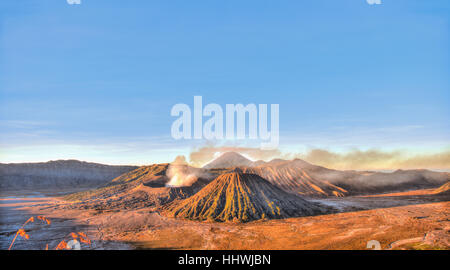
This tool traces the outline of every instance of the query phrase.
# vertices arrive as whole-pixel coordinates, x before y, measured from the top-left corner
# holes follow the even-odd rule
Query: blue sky
[[[448,150],[450,146],[450,86],[449,27],[450,1],[383,0],[381,5],[368,5],[365,0],[253,1],[141,1],[83,0],[81,5],[68,5],[65,0],[6,0],[0,2],[0,162],[44,161],[52,159],[71,158],[114,164],[141,164],[170,161],[178,154],[186,154],[194,148],[203,145],[205,141],[174,141],[169,134],[173,119],[169,111],[175,103],[193,104],[193,95],[202,95],[205,103],[280,104],[280,149],[284,151],[301,151],[315,146],[335,151],[346,151],[350,149],[404,149],[417,153]],[[246,140],[235,144],[248,145]]]

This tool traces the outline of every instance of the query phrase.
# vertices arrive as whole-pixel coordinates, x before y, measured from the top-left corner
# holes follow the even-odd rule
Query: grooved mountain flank
[[[326,212],[328,209],[317,204],[309,202],[295,195],[288,193],[273,185],[266,180],[257,175],[244,173],[239,169],[235,169],[231,171],[221,175],[194,195],[184,200],[176,202],[167,206],[165,210],[167,215],[175,217],[182,217],[194,220],[231,221],[244,222],[268,218],[272,219],[299,216],[307,216]]]
[[[314,196],[320,196],[325,197],[329,196],[336,197],[342,197],[348,194],[347,190],[332,184],[328,181],[319,179],[309,174],[307,170],[296,167],[292,162],[287,166],[278,165],[268,166],[260,166],[253,168],[246,168],[245,172],[256,174],[266,179],[271,183],[281,188],[286,191],[293,192],[303,195]]]
[[[323,175],[338,175],[343,178],[347,173],[332,170],[319,166],[313,165],[300,159],[291,160],[275,159],[269,162],[259,161],[253,162],[238,153],[232,152],[228,152],[223,154],[206,165],[203,168],[214,170],[214,169],[238,167],[242,168],[245,172],[258,175],[286,191],[303,195],[319,197],[343,197],[349,194],[346,190],[320,177]],[[320,175],[318,178],[316,174]]]
[[[450,182],[447,182],[447,183],[436,189],[435,189],[433,193],[435,194],[444,195],[444,194],[446,195],[450,195]]]
[[[140,183],[144,182],[155,181],[155,180],[165,176],[167,170],[170,164],[166,163],[164,164],[156,164],[148,166],[142,166],[138,168],[113,179],[111,184],[123,183],[136,181]],[[163,185],[166,183],[160,183]]]

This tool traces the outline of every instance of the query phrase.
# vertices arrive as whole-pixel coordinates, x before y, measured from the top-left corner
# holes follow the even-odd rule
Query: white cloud
[[[75,4],[79,4],[77,5],[81,4],[81,0],[67,0],[67,3],[71,5]]]
[[[381,0],[366,0],[369,5],[374,5],[375,4],[379,5],[382,4]]]

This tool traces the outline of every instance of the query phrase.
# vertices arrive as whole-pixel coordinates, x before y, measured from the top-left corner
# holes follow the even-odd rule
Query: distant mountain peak
[[[254,162],[250,160],[238,153],[234,152],[226,152],[221,155],[204,166],[203,167],[203,168],[207,169],[226,168],[239,167],[243,166],[245,167],[252,166]]]
[[[221,156],[225,157],[234,156],[238,157],[242,157],[244,156],[239,153],[230,151],[231,152],[226,152],[221,155]]]

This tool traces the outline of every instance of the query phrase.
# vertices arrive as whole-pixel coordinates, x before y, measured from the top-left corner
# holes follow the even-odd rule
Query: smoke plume
[[[183,156],[177,156],[175,160],[170,164],[168,169],[165,175],[171,180],[165,186],[172,187],[177,187],[190,186],[198,180],[198,178],[202,177],[206,178],[209,175],[202,170],[198,168],[190,167],[186,161],[186,158]]]

